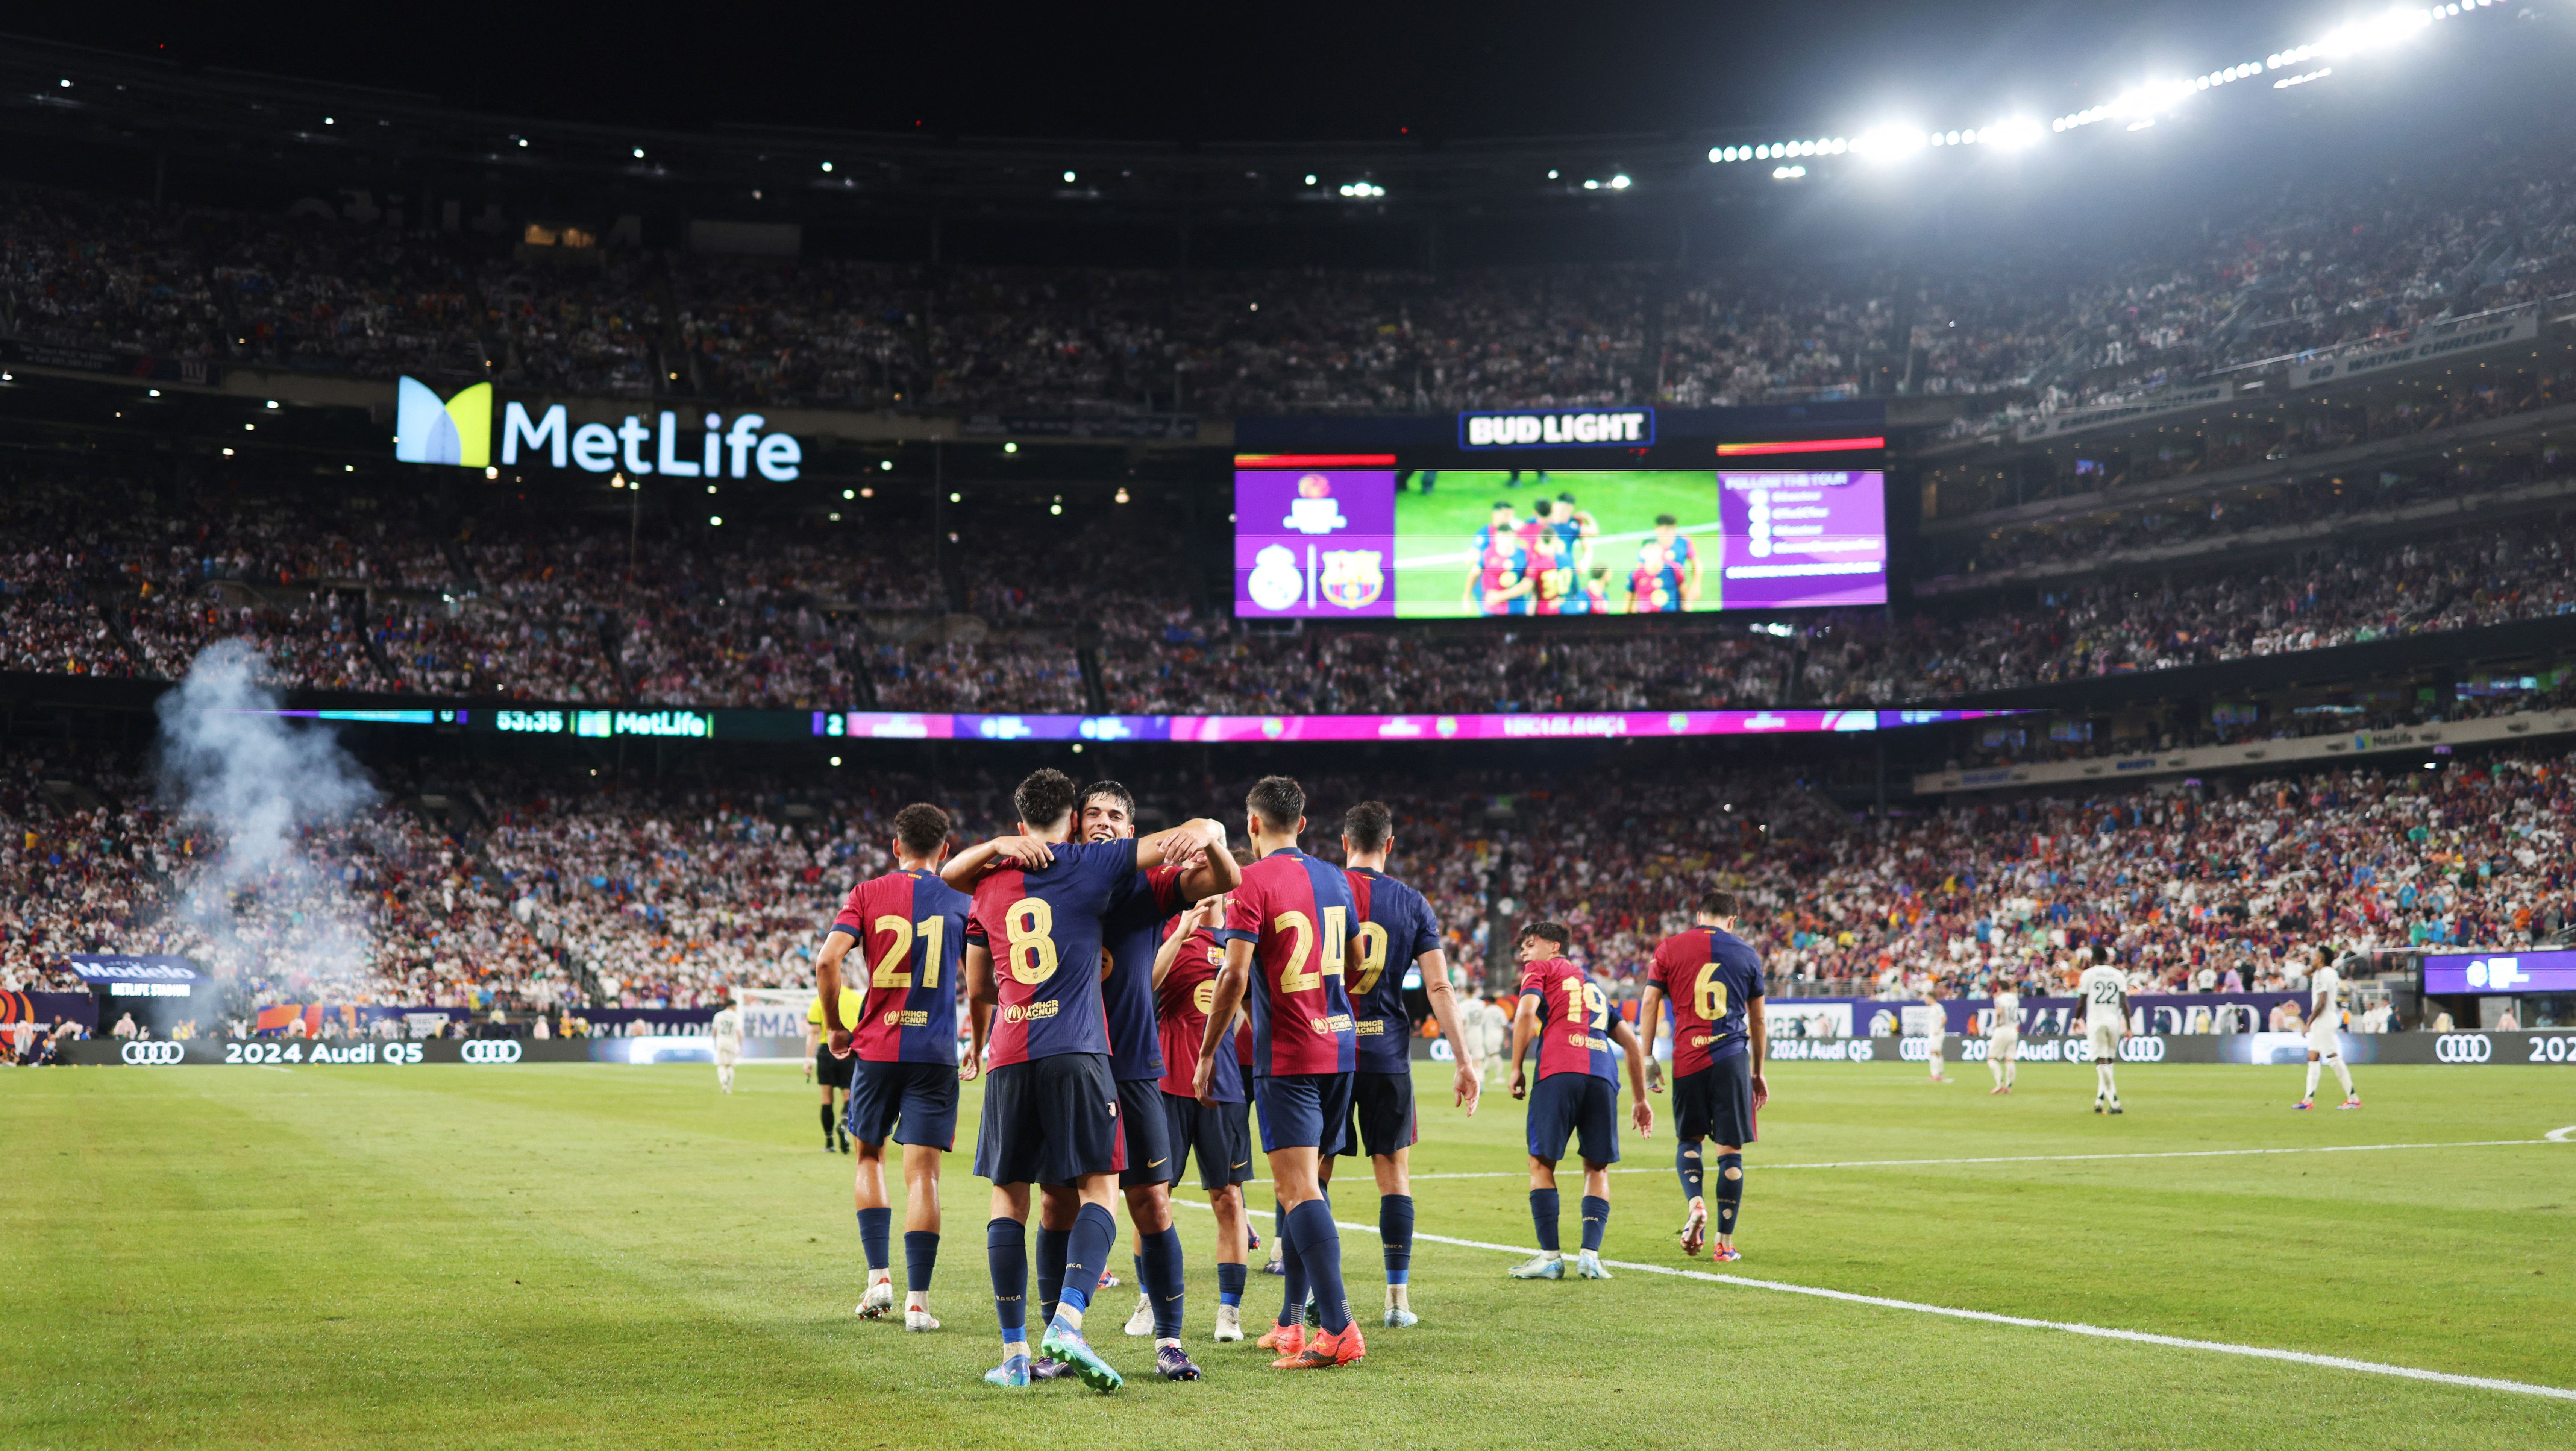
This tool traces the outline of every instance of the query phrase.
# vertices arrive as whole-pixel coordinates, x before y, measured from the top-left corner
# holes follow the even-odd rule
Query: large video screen
[[[1247,618],[1412,618],[1663,613],[1877,604],[1887,599],[1883,475],[1880,471],[1552,471],[1245,468],[1236,472],[1236,613]]]

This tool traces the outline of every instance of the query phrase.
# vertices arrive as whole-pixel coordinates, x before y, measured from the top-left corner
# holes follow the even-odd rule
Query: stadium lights
[[[710,526],[721,526],[723,522],[722,516],[710,516],[708,521]]]
[[[1631,178],[1624,174],[1615,175],[1608,184],[1611,189],[1618,190],[1624,190],[1632,185]]]
[[[1003,445],[1003,452],[1006,454],[1016,454],[1018,451],[1018,446],[1015,441],[1007,442]]]
[[[864,487],[858,491],[861,498],[873,498],[873,487]]]
[[[1775,167],[1772,173],[1775,180],[1792,180],[1803,177],[1807,174],[1805,166],[1800,165]]]
[[[1384,188],[1366,181],[1342,185],[1337,189],[1341,196],[1353,198],[1383,198],[1388,194]]]
[[[827,160],[820,163],[820,170],[826,174],[834,172],[834,162]]]
[[[1304,184],[1309,186],[1316,184],[1318,179],[1315,174],[1306,174],[1304,177]]]
[[[635,159],[643,159],[645,155],[644,149],[640,147],[635,147],[631,149],[631,156]]]
[[[880,471],[892,471],[893,465],[890,459],[880,460]]]
[[[844,500],[852,500],[856,498],[856,491],[849,489],[845,489],[841,492]]]

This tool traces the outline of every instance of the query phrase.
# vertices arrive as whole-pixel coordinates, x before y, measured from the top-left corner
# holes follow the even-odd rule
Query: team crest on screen
[[[1330,602],[1343,608],[1356,610],[1375,602],[1382,594],[1385,584],[1381,553],[1373,550],[1324,551],[1321,557],[1320,593]]]

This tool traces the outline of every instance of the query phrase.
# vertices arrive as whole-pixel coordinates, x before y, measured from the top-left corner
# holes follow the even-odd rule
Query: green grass
[[[1525,522],[1536,500],[1573,492],[1579,508],[1594,515],[1600,532],[1594,563],[1610,568],[1603,589],[1614,609],[1624,606],[1626,578],[1638,541],[1651,531],[1656,515],[1670,512],[1685,528],[1714,525],[1719,515],[1715,471],[1639,471],[1551,472],[1543,483],[1527,469],[1519,486],[1509,485],[1507,471],[1442,471],[1430,496],[1408,489],[1396,494],[1397,614],[1413,618],[1474,613],[1461,599],[1476,530],[1487,524],[1493,502],[1509,499]],[[1712,556],[1717,546],[1714,529],[1692,534]],[[1704,607],[1716,608],[1714,567],[1708,572]]]
[[[1645,1445],[2240,1444],[2571,1445],[2576,1403],[1832,1302],[1630,1271],[1611,1283],[1510,1283],[1497,1252],[1424,1243],[1415,1256],[1416,1331],[1374,1331],[1360,1367],[1289,1378],[1249,1346],[1209,1345],[1211,1221],[1202,1208],[1177,1211],[1191,1251],[1191,1344],[1210,1375],[1195,1386],[1153,1382],[1142,1343],[1118,1335],[1131,1293],[1106,1296],[1099,1342],[1137,1380],[1107,1399],[1069,1385],[996,1393],[977,1382],[994,1353],[982,1251],[985,1187],[953,1156],[935,1337],[863,1322],[847,1159],[819,1153],[812,1093],[789,1068],[750,1067],[727,1099],[704,1067],[89,1069],[0,1075],[7,1150],[0,1262],[12,1292],[0,1325],[0,1446],[1189,1445],[1214,1435],[1296,1446],[1502,1446],[1606,1440]],[[2576,1122],[2576,1069],[2368,1068],[2363,1113],[2290,1114],[2296,1071],[2174,1065],[2122,1069],[2126,1117],[2089,1116],[2090,1073],[2034,1064],[2011,1099],[1988,1097],[1981,1068],[1933,1088],[1909,1065],[1783,1065],[1751,1166],[1738,1275],[1969,1308],[2576,1387],[2576,1144],[1795,1170],[1790,1163],[2530,1139]],[[1416,1184],[1423,1233],[1528,1245],[1520,1107],[1497,1094],[1468,1122],[1426,1070],[1419,1173],[1498,1174]],[[1679,1265],[1670,1136],[1628,1141],[1605,1252],[1614,1259]],[[1373,1236],[1344,1231],[1354,1300],[1379,1298]],[[1375,1222],[1366,1173],[1348,1170],[1337,1217]],[[1252,1306],[1274,1309],[1279,1281],[1253,1276]]]

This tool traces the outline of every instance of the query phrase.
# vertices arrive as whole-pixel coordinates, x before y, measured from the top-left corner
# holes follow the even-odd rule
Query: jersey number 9
[[[1013,978],[1024,985],[1037,986],[1054,977],[1058,964],[1058,952],[1052,937],[1052,906],[1046,899],[1025,897],[1011,904],[1005,914],[1007,964]]]
[[[1605,1031],[1608,1023],[1609,1009],[1606,996],[1599,987],[1580,977],[1570,976],[1561,980],[1567,1001],[1567,1016],[1569,1021],[1593,1031]]]
[[[1355,980],[1346,980],[1346,986],[1353,995],[1367,993],[1377,984],[1387,964],[1389,937],[1385,926],[1372,922],[1361,923],[1352,935],[1356,950],[1358,969]]]
[[[1274,932],[1294,936],[1289,962],[1280,973],[1277,991],[1285,997],[1319,986],[1324,977],[1344,977],[1347,936],[1347,906],[1323,907],[1323,928],[1319,935],[1314,920],[1300,910],[1278,914],[1270,923]],[[1321,937],[1320,967],[1311,970],[1307,964],[1316,957],[1317,938]]]

